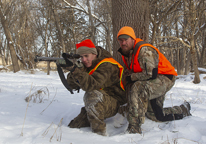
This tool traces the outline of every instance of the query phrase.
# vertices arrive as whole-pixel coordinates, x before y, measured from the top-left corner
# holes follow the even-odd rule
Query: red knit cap
[[[122,27],[119,31],[117,35],[117,40],[119,36],[122,35],[127,35],[131,37],[135,40],[136,38],[136,36],[132,27],[127,26],[123,26],[125,27]]]
[[[87,54],[92,53],[97,55],[97,51],[95,46],[91,40],[89,39],[87,39],[83,41],[77,44],[76,43],[77,54],[81,54],[79,55],[83,54]]]

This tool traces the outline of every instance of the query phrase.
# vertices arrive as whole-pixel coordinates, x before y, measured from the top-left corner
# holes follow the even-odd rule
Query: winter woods
[[[142,38],[154,45],[168,58],[179,74],[188,74],[191,70],[195,71],[195,80],[198,84],[198,67],[204,66],[206,62],[205,58],[206,50],[206,2],[203,0],[153,0],[144,1],[144,5],[137,7],[136,4],[141,3],[141,0],[130,0],[126,1],[116,0],[106,0],[104,1],[90,0],[19,0],[0,0],[0,7],[0,64],[6,67],[12,64],[14,73],[22,69],[32,69],[37,67],[33,60],[35,55],[44,56],[51,56],[60,57],[62,52],[71,52],[75,53],[75,44],[87,38],[91,39],[95,44],[103,47],[116,57],[118,47],[116,39],[117,30],[114,30],[124,25],[129,25],[134,27],[138,34],[138,37]],[[141,9],[142,12],[144,8],[145,13],[141,14],[137,14]],[[138,15],[135,17],[134,12]],[[139,28],[140,26],[145,28]]]

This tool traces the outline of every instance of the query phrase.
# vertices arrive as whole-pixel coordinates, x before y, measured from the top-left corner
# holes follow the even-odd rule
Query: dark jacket
[[[120,86],[120,81],[119,74],[120,72],[118,66],[107,62],[100,64],[98,68],[96,69],[92,75],[87,74],[99,63],[99,62],[105,58],[107,58],[112,57],[110,53],[102,48],[100,47],[96,47],[97,49],[98,54],[96,59],[92,61],[92,66],[88,68],[80,68],[82,69],[76,68],[75,71],[71,74],[69,73],[67,77],[68,84],[74,89],[78,89],[78,85],[82,90],[86,91],[99,90],[102,88],[108,95],[113,97],[116,99],[122,104],[126,103],[126,98],[125,93]]]

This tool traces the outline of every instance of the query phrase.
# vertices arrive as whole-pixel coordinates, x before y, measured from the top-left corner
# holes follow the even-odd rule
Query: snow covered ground
[[[143,134],[124,134],[128,124],[125,118],[118,114],[115,116],[106,120],[108,136],[104,137],[91,132],[90,128],[73,129],[66,126],[76,116],[79,114],[81,108],[84,104],[83,99],[84,92],[72,94],[64,88],[58,76],[57,72],[51,72],[51,75],[46,75],[46,73],[36,69],[34,74],[25,71],[21,71],[16,73],[10,72],[0,71],[0,144],[21,143],[21,144],[52,143],[79,144],[130,144],[201,144],[206,143],[206,74],[200,74],[201,84],[194,84],[192,83],[194,75],[190,74],[186,76],[180,76],[175,85],[167,94],[165,104],[164,102],[165,107],[179,105],[185,100],[189,101],[191,104],[191,110],[192,116],[176,121],[159,123],[146,119],[145,123],[142,126]],[[27,103],[24,99],[27,98],[27,102],[29,97],[33,99]]]

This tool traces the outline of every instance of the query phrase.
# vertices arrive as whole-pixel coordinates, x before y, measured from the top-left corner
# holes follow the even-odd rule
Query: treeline
[[[0,50],[0,55],[4,66],[8,65],[12,63],[15,72],[21,69],[32,69],[36,67],[36,65],[33,60],[36,55],[43,56],[60,57],[62,52],[71,52],[75,53],[75,44],[87,38],[91,39],[95,44],[103,47],[111,53],[116,54],[117,52],[113,50],[113,37],[116,37],[116,33],[113,33],[113,28],[116,25],[112,25],[112,12],[116,6],[112,4],[112,0],[106,0],[102,1],[96,0],[17,0],[0,0]],[[149,0],[147,8],[150,10],[149,19],[149,35],[148,42],[149,42],[159,48],[176,68],[179,74],[188,74],[189,71],[193,69],[194,63],[198,66],[204,66],[206,62],[205,55],[206,57],[206,4],[205,0]],[[133,11],[136,9],[120,9],[126,11]],[[123,0],[121,4],[125,4]],[[141,9],[141,7],[137,7],[137,9]],[[127,0],[132,1],[136,0]]]

